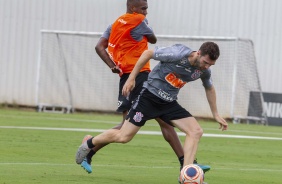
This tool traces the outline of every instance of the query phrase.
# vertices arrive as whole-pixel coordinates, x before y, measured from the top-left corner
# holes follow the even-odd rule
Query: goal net
[[[75,109],[95,111],[115,111],[117,107],[117,102],[119,82],[119,76],[113,73],[99,57],[96,53],[94,48],[102,33],[78,32],[50,31],[41,31],[41,45],[38,72],[37,95],[37,103],[39,111],[45,111],[45,110],[69,112]],[[246,39],[221,37],[199,37],[177,36],[167,36],[159,35],[157,45],[160,46],[168,46],[178,43],[182,43],[195,50],[198,50],[201,44],[206,41],[214,41],[220,46],[221,54],[215,65],[211,67],[213,81],[217,94],[217,103],[219,114],[226,118],[232,118],[236,121],[243,119],[252,119],[266,121],[263,105],[263,101],[253,44],[251,40]],[[201,80],[188,83],[180,92],[178,101],[184,107],[195,117],[211,118],[212,116]],[[155,67],[158,61],[151,60],[151,68]],[[156,45],[148,45],[152,48]]]

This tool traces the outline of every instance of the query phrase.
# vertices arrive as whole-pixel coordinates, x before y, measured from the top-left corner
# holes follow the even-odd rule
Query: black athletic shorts
[[[143,87],[143,83],[148,80],[149,71],[145,71],[139,73],[136,78],[135,88],[131,91],[129,96],[127,99],[126,97],[122,95],[122,89],[124,85],[130,74],[130,73],[123,74],[120,79],[119,86],[118,106],[118,107],[116,111],[118,112],[122,112],[127,111],[130,109],[133,102],[138,96],[140,93]]]
[[[176,100],[171,102],[167,102],[156,96],[150,92],[145,88],[143,88],[140,94],[133,104],[127,115],[126,119],[129,119],[130,122],[137,126],[143,126],[147,120],[158,118],[158,117],[168,124],[172,125],[170,121],[184,118],[188,117],[192,117],[192,115],[185,109],[181,106],[180,106]]]

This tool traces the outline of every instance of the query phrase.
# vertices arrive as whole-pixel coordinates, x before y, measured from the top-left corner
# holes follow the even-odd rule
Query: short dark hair
[[[201,55],[203,56],[207,55],[209,56],[211,60],[217,60],[220,54],[220,52],[219,48],[217,44],[213,42],[204,42],[201,46],[199,50],[201,51]]]
[[[127,0],[127,6],[131,6],[136,4],[137,3],[138,3],[142,0]],[[143,0],[141,1],[146,1],[147,3],[147,0]]]

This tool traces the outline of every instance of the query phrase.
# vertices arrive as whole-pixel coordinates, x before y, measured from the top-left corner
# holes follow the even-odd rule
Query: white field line
[[[120,123],[120,122],[115,121],[99,120],[81,119],[69,118],[51,117],[44,117],[44,119],[46,119],[58,121],[62,121],[77,122],[95,123],[102,124],[100,123],[107,124],[111,124],[116,125]],[[231,129],[227,131],[230,132],[234,132],[249,133],[253,133],[264,135],[262,134],[275,135],[281,135],[281,133],[270,132],[260,131],[261,132],[256,131],[240,130],[233,130]],[[22,119],[20,118],[25,118],[28,116],[22,116],[6,115],[2,115],[1,113],[0,117],[9,117]],[[145,127],[146,126],[157,127],[159,126],[158,123],[150,124],[152,123],[146,123]],[[203,130],[218,130],[218,128],[206,128]],[[29,117],[27,118],[34,119],[42,119],[42,117]],[[260,126],[259,124],[258,126]],[[278,128],[280,128],[279,126]]]
[[[106,167],[129,168],[142,168],[161,169],[171,169],[178,168],[180,167],[164,166],[150,166],[134,165],[136,166],[130,165],[122,165],[118,164],[120,165],[95,165],[95,167]],[[29,165],[34,166],[32,165],[41,166],[60,166],[64,167],[67,166],[73,166],[77,167],[77,164],[71,164],[53,163],[18,163],[8,162],[6,163],[0,163],[0,166],[7,165],[5,166],[20,165]],[[212,167],[212,170],[231,170],[250,171],[261,171],[266,172],[264,171],[273,172],[282,172],[282,169],[268,169],[264,168],[260,169],[254,168],[243,168],[245,169],[226,167]]]
[[[19,129],[38,130],[42,130],[61,131],[68,131],[87,132],[103,132],[106,130],[102,129],[93,129],[75,128],[64,128],[46,127],[30,127],[12,126],[0,126],[0,128],[5,129]],[[271,137],[255,136],[237,135],[218,134],[205,134],[204,132],[203,137],[207,137],[226,138],[234,138],[249,139],[253,139],[272,140],[282,140],[282,138],[276,137]],[[159,131],[139,131],[138,134],[145,135],[161,135],[163,134]],[[185,136],[185,134],[180,132],[176,133],[180,136]]]

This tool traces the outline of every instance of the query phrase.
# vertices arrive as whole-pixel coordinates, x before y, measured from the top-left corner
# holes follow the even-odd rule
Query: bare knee
[[[118,139],[117,137],[117,142],[120,143],[124,144],[130,142],[131,141],[133,137],[126,135],[122,135],[124,134],[120,133],[117,135]]]
[[[115,142],[122,143],[124,144],[129,142],[129,140],[130,142],[139,130],[141,128],[131,123],[127,120],[126,119],[123,125],[120,130],[117,130],[116,133]]]
[[[202,137],[203,133],[203,129],[200,127],[198,127],[194,129],[189,133],[191,138],[194,138],[198,140]]]
[[[198,140],[202,137],[203,133],[203,130],[199,124],[194,117],[187,117],[189,118],[185,118],[177,120],[173,120],[172,123],[184,133],[191,138]]]

